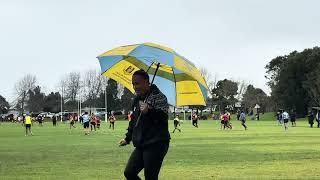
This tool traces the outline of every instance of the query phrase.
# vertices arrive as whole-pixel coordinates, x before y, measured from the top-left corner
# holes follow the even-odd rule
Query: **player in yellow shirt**
[[[25,122],[26,132],[25,136],[27,136],[29,131],[30,135],[33,135],[31,129],[31,123],[32,125],[31,116],[30,115],[26,115],[25,118]]]

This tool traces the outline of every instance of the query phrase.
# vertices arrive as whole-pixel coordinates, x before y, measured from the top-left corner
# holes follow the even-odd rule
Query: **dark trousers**
[[[314,123],[314,121],[313,120],[309,120],[310,127],[312,128]]]
[[[198,127],[198,120],[192,120],[192,124],[193,126]]]
[[[174,128],[173,133],[174,133],[176,129],[180,132],[181,132],[181,129],[178,128],[179,123],[174,123]]]
[[[110,130],[111,126],[114,131],[114,122],[110,122],[109,127]]]
[[[93,128],[95,132],[96,130],[96,123],[91,123],[90,127],[92,132],[93,130]]]
[[[241,123],[242,126],[246,129],[247,129],[247,127],[245,123],[246,122],[242,120]]]
[[[168,150],[169,146],[169,142],[160,142],[147,146],[149,147],[141,148],[135,148],[130,157],[127,164],[125,169],[124,174],[127,180],[140,180],[139,176],[138,175],[141,170],[144,169],[145,180],[158,180],[158,176],[164,158]]]

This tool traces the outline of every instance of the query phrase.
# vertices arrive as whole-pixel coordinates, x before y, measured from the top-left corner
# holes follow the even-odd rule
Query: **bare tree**
[[[217,97],[214,91],[217,87],[218,79],[218,75],[215,73],[212,77],[212,75],[205,67],[201,67],[200,70],[201,75],[202,75],[207,83],[207,84],[209,91],[209,97],[207,99],[207,105],[209,105],[210,109],[210,113],[212,113],[213,108],[216,107],[216,101]]]
[[[247,82],[243,80],[239,80],[238,82],[237,80],[238,88],[238,93],[236,97],[237,100],[241,101],[243,97],[244,93],[245,93],[248,86],[248,83]]]
[[[61,98],[60,100],[61,106],[60,104],[61,111],[60,109],[61,113],[64,109],[64,107],[63,107],[65,102],[66,92],[66,79],[64,78],[62,78],[58,84],[58,90],[61,94]]]
[[[107,79],[103,76],[100,75],[100,72],[98,72],[95,70],[89,70],[85,73],[84,78],[84,85],[85,89],[84,90],[86,99],[87,99],[90,105],[93,105],[94,101],[95,100],[96,100],[101,92],[105,90],[107,83]]]
[[[207,83],[209,89],[209,93],[212,97],[212,91],[215,87],[216,88],[217,83],[218,81],[218,77],[216,73],[213,77],[212,75],[205,67],[201,67],[200,70],[201,75],[202,75]]]
[[[17,102],[16,107],[21,111],[19,112],[24,113],[25,109],[25,106],[28,99],[28,92],[29,90],[33,90],[36,86],[36,81],[37,83],[36,76],[29,74],[26,75],[16,83],[15,88],[17,95]]]
[[[65,88],[66,98],[70,101],[76,101],[76,98],[78,94],[80,87],[80,73],[78,72],[72,72],[68,74],[65,81]]]
[[[118,83],[118,89],[117,87],[118,92],[117,96],[120,100],[121,97],[124,93],[125,86],[121,85],[123,84]]]
[[[80,92],[80,84],[81,80],[80,79],[81,77],[79,72],[71,72],[67,74],[61,79],[61,80],[59,84],[59,88],[62,95],[62,99],[64,107],[63,109],[69,110],[72,111],[76,109],[77,107],[77,97]]]
[[[217,88],[217,84],[219,80],[218,78],[218,74],[214,74],[213,79],[211,82],[212,82],[212,88],[211,86],[212,89],[211,88],[210,90],[211,92],[209,93],[212,93],[212,90],[213,88],[214,89]]]

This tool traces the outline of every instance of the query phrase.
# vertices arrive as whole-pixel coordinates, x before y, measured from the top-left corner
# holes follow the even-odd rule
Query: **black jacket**
[[[168,105],[166,96],[162,93],[160,91],[155,85],[151,86],[150,94],[147,99],[147,102],[149,106],[149,111],[145,114],[141,114],[139,121],[138,118],[140,114],[139,101],[144,101],[138,97],[135,97],[132,107],[133,114],[132,115],[132,119],[129,124],[128,131],[125,138],[126,142],[132,141],[135,147],[145,147],[154,143],[161,142],[169,142],[170,136],[168,129]]]

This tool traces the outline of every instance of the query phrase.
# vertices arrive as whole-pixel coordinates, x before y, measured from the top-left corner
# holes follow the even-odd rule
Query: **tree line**
[[[14,105],[15,109],[22,113],[27,112],[51,112],[56,113],[61,111],[61,105],[63,110],[71,112],[77,109],[80,101],[82,107],[99,108],[105,108],[105,96],[108,100],[107,107],[109,111],[124,110],[129,111],[133,94],[128,89],[120,85],[115,81],[100,75],[100,72],[94,70],[90,70],[82,74],[75,72],[71,72],[67,74],[62,78],[57,86],[58,87],[56,92],[52,92],[45,94],[39,84],[35,75],[27,74],[15,84],[16,98]],[[9,103],[1,95],[0,98],[1,111],[4,109],[2,113],[6,113],[5,110],[9,109]],[[2,108],[3,104],[6,108]]]
[[[113,80],[100,75],[100,72],[93,70],[85,72],[82,76],[79,72],[71,72],[67,74],[62,78],[57,86],[58,91],[53,91],[47,94],[43,92],[41,87],[38,83],[36,76],[29,74],[26,75],[17,82],[15,86],[16,92],[16,100],[14,106],[19,112],[51,112],[56,113],[61,111],[61,105],[64,112],[77,110],[80,100],[82,107],[86,107],[105,108],[105,92],[107,92],[107,107],[109,111],[113,110],[114,111],[123,110],[128,111],[131,107],[131,102],[133,98],[133,94],[126,88],[122,86]],[[243,107],[247,109],[252,108],[257,104],[261,106],[263,111],[267,110],[270,103],[267,95],[262,89],[256,88],[252,85],[248,85],[243,81],[235,81],[226,79],[218,81],[216,77],[213,81],[211,75],[206,69],[202,68],[201,71],[208,83],[210,91],[209,92],[210,95],[207,100],[207,107],[213,107],[218,104],[220,110],[227,108],[225,107],[234,108],[236,102],[241,102]],[[2,109],[4,109],[2,113],[6,113],[5,110],[9,108],[9,103],[0,95],[0,104]],[[191,108],[203,109],[206,107],[198,106],[192,106]]]
[[[267,73],[266,77],[268,80],[268,84],[272,91],[271,96],[272,100],[275,104],[275,109],[291,109],[295,110],[299,116],[305,116],[310,108],[314,106],[320,106],[320,72],[319,74],[320,66],[320,47],[315,47],[310,49],[306,49],[301,52],[294,51],[287,55],[277,57],[271,60],[266,66]]]
[[[217,74],[213,76],[209,71],[205,68],[200,68],[200,72],[207,82],[209,90],[209,96],[207,100],[207,107],[213,108],[214,107],[219,107],[215,110],[222,111],[227,109],[235,111],[237,109],[236,104],[238,104],[241,106],[240,109],[247,111],[251,110],[257,103],[260,107],[260,111],[266,112],[267,111],[271,111],[273,105],[270,100],[270,96],[267,95],[262,89],[255,87],[251,84],[247,83],[246,81],[242,80],[234,81],[236,80],[226,79],[218,80]],[[202,107],[196,107],[201,108]]]
[[[227,110],[234,111],[238,109],[248,111],[252,110],[257,103],[260,107],[260,111],[265,112],[272,110],[272,103],[270,102],[270,98],[262,89],[254,87],[252,84],[248,84],[243,81],[235,81],[227,79],[223,79],[216,82],[210,90],[210,96],[207,100],[207,105],[211,107],[217,106],[219,111]],[[236,103],[240,105],[240,107],[236,107]]]

